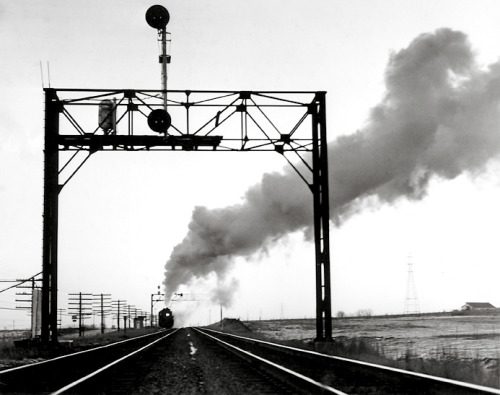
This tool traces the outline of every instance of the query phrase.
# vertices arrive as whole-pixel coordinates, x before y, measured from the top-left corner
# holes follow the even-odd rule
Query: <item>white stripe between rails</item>
[[[152,333],[143,335],[112,343],[90,349],[76,352],[74,353],[64,355],[50,359],[16,367],[3,370],[0,371],[0,375],[17,370],[23,369],[25,368],[29,368],[33,366],[40,365],[52,362],[60,359],[69,358],[78,355],[91,352],[96,350],[115,346],[116,345],[130,341],[131,341],[145,337],[152,336],[159,332]]]
[[[123,357],[117,360],[116,360],[109,364],[69,384],[50,394],[55,395],[61,394],[83,382],[96,375],[126,359],[140,352],[154,344],[173,334],[179,330],[179,327],[177,329],[158,339]]]
[[[500,390],[493,388],[460,381],[439,377],[421,373],[385,366],[372,363],[335,356],[320,353],[313,351],[301,349],[270,342],[254,339],[232,334],[217,331],[206,328],[202,329],[208,331],[232,337],[239,338],[243,340],[249,340],[253,342],[271,345],[272,347],[287,349],[322,357],[332,359],[348,362],[355,364],[366,366],[408,375],[438,381],[485,392],[500,395]]]
[[[318,382],[308,377],[265,359],[246,351],[231,344],[224,342],[224,341],[196,328],[192,328],[215,340],[225,345],[262,362],[289,374],[308,382],[325,391],[333,393],[339,395],[349,395],[345,393],[328,386],[324,384]],[[212,332],[220,333],[216,331],[212,331]]]

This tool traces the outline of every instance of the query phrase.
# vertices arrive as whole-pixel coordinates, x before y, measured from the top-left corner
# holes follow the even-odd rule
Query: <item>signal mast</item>
[[[166,25],[168,24],[170,17],[167,9],[160,5],[154,5],[149,8],[146,13],[146,22],[152,27],[158,30],[159,42],[161,39],[161,53],[159,57],[159,62],[161,66],[162,87],[163,93],[164,110],[167,111],[167,66],[170,62],[171,56],[167,54],[167,36]]]

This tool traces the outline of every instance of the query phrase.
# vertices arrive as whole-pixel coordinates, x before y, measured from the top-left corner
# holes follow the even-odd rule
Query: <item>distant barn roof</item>
[[[475,302],[466,302],[466,305],[472,308],[494,308],[496,307],[489,303]]]

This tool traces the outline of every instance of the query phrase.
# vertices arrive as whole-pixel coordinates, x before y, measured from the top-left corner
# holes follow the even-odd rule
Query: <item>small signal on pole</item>
[[[146,20],[150,27],[158,30],[159,40],[161,43],[161,53],[159,57],[159,62],[161,66],[162,85],[164,106],[165,112],[167,109],[167,65],[170,61],[171,57],[167,53],[167,35],[166,26],[170,19],[169,11],[164,7],[160,5],[153,5],[146,11]]]

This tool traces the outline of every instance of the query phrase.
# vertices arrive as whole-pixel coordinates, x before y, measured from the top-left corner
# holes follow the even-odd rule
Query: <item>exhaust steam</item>
[[[477,63],[465,33],[443,28],[432,33],[419,35],[407,48],[391,54],[385,74],[386,93],[381,103],[374,107],[365,126],[354,134],[340,137],[329,144],[330,217],[337,226],[362,209],[367,197],[374,198],[379,204],[390,203],[402,198],[417,200],[425,196],[431,178],[452,179],[465,172],[471,175],[478,174],[500,151],[500,61],[482,69]],[[307,187],[288,166],[282,173],[265,173],[260,183],[249,188],[241,203],[222,208],[195,207],[187,235],[173,250],[165,266],[166,272],[164,283],[167,301],[180,285],[185,285],[215,275],[219,286],[212,295],[213,301],[227,307],[238,285],[236,281],[225,278],[235,258],[249,256],[265,249],[291,232],[302,230],[306,236],[310,235],[312,223],[312,195]]]

